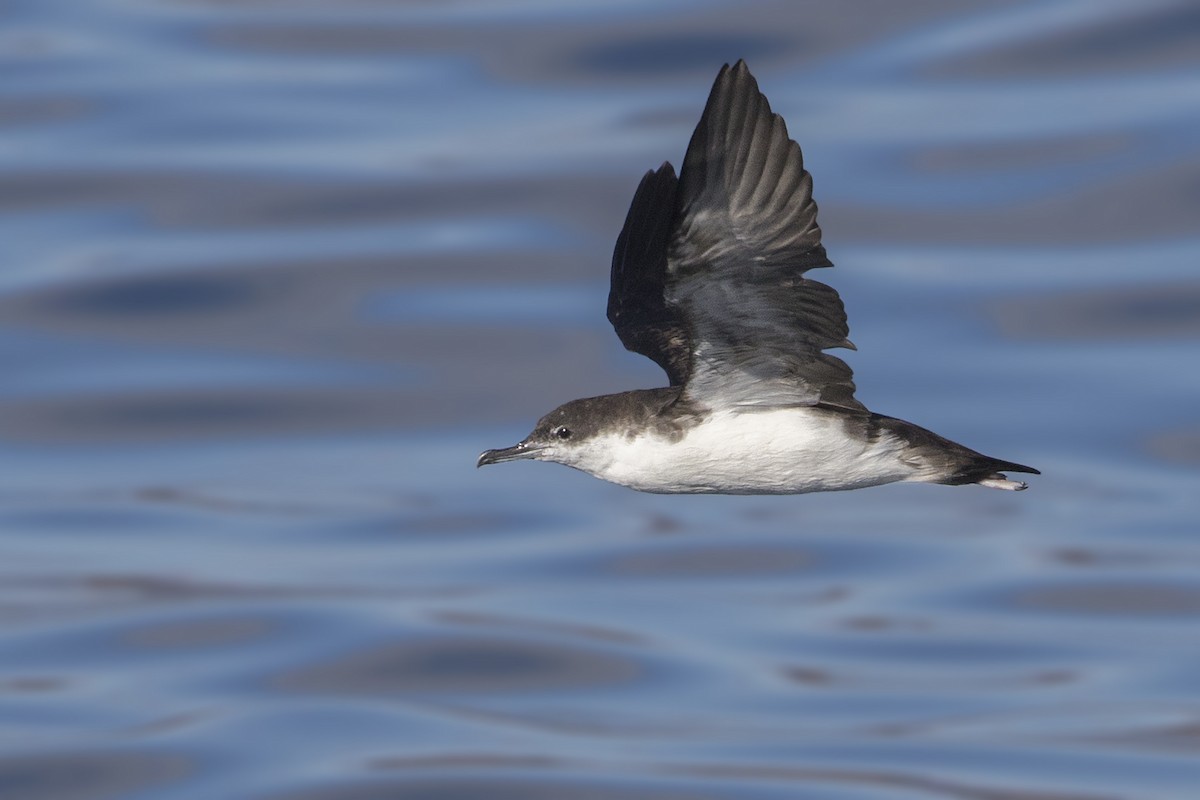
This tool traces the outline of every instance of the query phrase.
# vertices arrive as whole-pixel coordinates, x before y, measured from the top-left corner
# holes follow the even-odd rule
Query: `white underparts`
[[[677,439],[651,432],[631,436],[615,434],[599,437],[553,458],[606,480],[646,492],[673,493],[787,494],[860,488],[903,480],[925,479],[912,464],[900,459],[906,444],[886,434],[872,441],[851,434],[841,416],[805,406],[762,410],[716,412]]]

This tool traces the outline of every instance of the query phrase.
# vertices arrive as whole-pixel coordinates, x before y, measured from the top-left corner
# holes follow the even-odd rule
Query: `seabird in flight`
[[[855,398],[851,369],[827,349],[852,348],[843,303],[835,289],[804,276],[808,270],[832,266],[822,245],[810,174],[804,169],[800,147],[789,138],[784,120],[773,112],[743,60],[720,70],[677,177],[670,162],[644,175],[614,249],[607,314],[625,348],[653,359],[666,372],[670,386],[569,401],[543,417],[520,444],[482,453],[477,466],[522,459],[557,462],[642,492],[670,493],[785,494],[852,489],[903,481],[1022,490],[1028,484],[1006,477],[1005,472],[1039,473],[1035,468],[986,456],[906,421],[873,413]]]

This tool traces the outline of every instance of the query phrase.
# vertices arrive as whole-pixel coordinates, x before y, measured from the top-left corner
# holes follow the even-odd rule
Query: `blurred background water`
[[[1200,279],[1200,9],[1188,2],[782,2],[310,2],[274,0],[7,0],[0,10],[0,796],[17,800],[373,800],[384,798],[741,798],[1063,800],[1200,797]],[[860,399],[990,453],[1042,467],[1026,494],[916,485],[780,499],[639,496],[560,467],[526,463],[475,471],[477,452],[517,441],[543,412],[570,398],[662,384],[656,366],[622,350],[603,317],[610,250],[640,175],[668,158],[678,164],[719,65],[744,57],[807,154],[838,288],[850,312]]]

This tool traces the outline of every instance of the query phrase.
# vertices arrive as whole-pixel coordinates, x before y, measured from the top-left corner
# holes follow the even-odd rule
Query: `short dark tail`
[[[874,436],[887,432],[907,443],[909,447],[907,458],[924,476],[919,480],[948,485],[978,484],[991,488],[1017,490],[1028,488],[1024,482],[1008,479],[1004,472],[1040,474],[1035,468],[986,456],[909,422],[877,414],[871,414],[868,420],[867,434]]]
[[[1041,474],[1040,470],[1032,467],[1015,463],[985,457],[993,471],[1007,471],[1025,473],[1039,475]]]
[[[1035,468],[1013,462],[1004,461],[972,452],[972,457],[947,478],[937,482],[949,485],[977,484],[992,488],[1020,491],[1028,487],[1024,481],[1011,480],[1003,473],[1010,472],[1042,474]]]

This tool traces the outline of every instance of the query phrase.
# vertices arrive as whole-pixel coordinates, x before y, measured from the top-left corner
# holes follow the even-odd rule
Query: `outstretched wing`
[[[676,194],[676,217],[669,250],[665,290],[666,304],[686,320],[691,338],[692,358],[686,393],[711,405],[759,405],[824,404],[866,410],[854,397],[853,373],[843,361],[822,351],[831,347],[850,347],[845,309],[836,290],[802,276],[809,269],[832,266],[822,246],[810,174],[804,169],[800,147],[789,138],[784,120],[773,112],[744,62],[721,69],[685,157]]]
[[[666,301],[667,256],[675,205],[677,179],[672,165],[665,162],[658,170],[647,172],[638,187],[614,250],[607,315],[625,348],[651,358],[665,370],[672,386],[682,385],[687,377],[690,360],[690,342],[683,319]]]
[[[804,169],[799,145],[789,139],[784,121],[773,112],[743,61],[721,69],[690,144],[677,183],[669,164],[643,178],[616,247],[608,315],[625,347],[648,356],[664,367],[673,385],[684,384],[688,396],[710,406],[830,405],[865,411],[855,398],[851,368],[823,350],[835,347],[851,347],[843,304],[835,289],[803,277],[808,269],[832,266],[821,244],[810,174]]]

